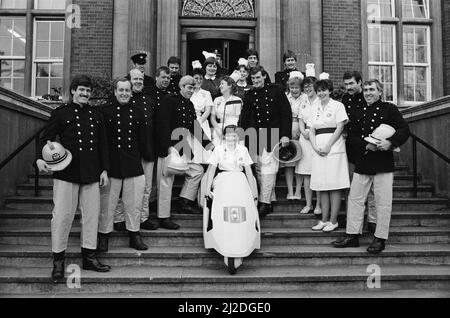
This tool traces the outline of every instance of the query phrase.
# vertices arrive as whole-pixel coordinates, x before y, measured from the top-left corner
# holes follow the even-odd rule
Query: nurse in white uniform
[[[315,83],[317,82],[317,78],[309,76],[311,77],[306,77],[303,83],[303,88],[306,98],[302,99],[301,103],[299,107],[299,112],[298,116],[299,120],[300,142],[303,156],[296,166],[296,174],[300,177],[299,187],[303,184],[306,198],[306,206],[301,210],[300,214],[309,214],[313,209],[313,205],[312,201],[313,193],[310,186],[312,170],[312,158],[314,151],[311,144],[310,137],[310,128],[307,124],[310,120],[312,114],[315,108],[319,107],[320,101],[314,88]],[[321,215],[322,213],[320,206],[320,193],[317,191],[317,200],[316,207],[314,210],[314,214]]]
[[[213,102],[212,97],[210,92],[203,89],[201,87],[203,84],[205,72],[202,67],[199,61],[195,61],[192,63],[193,67],[193,76],[195,83],[194,93],[191,98],[191,102],[193,103],[196,112],[197,118],[205,134],[209,140],[212,140],[211,129],[209,123],[209,118],[211,114],[213,106]]]
[[[214,106],[212,110],[211,121],[214,129],[213,134],[213,141],[216,146],[220,145],[223,140],[223,135],[222,133],[225,127],[232,125],[237,126],[239,121],[243,105],[243,100],[235,95],[237,91],[237,84],[230,76],[226,76],[221,80],[220,89],[222,95],[214,100]]]
[[[311,144],[314,150],[312,161],[311,190],[320,191],[321,193],[322,220],[312,229],[318,231],[330,232],[338,229],[338,224],[337,219],[341,204],[342,196],[342,190],[350,188],[350,184],[348,168],[348,161],[346,152],[345,141],[342,134],[345,125],[348,121],[348,117],[344,105],[341,103],[332,99],[329,94],[333,91],[333,83],[328,79],[329,75],[325,73],[320,76],[320,80],[314,85],[320,100],[320,104],[315,108],[309,121]]]

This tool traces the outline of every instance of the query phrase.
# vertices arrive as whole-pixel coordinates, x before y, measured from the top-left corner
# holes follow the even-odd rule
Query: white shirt
[[[329,128],[337,128],[337,124],[343,122],[345,125],[349,119],[344,105],[341,103],[332,99],[331,98],[329,102],[324,108],[320,102],[312,109],[311,116],[308,121],[308,126],[312,127],[316,129]]]
[[[232,96],[227,100],[222,96],[215,99],[214,103],[214,107],[217,119],[219,119],[222,124],[224,121],[224,127],[231,125],[237,125],[241,114],[243,104],[242,99],[236,96]],[[224,110],[225,112],[225,121],[224,118]],[[233,103],[231,104],[225,105],[228,103]],[[226,105],[226,110],[224,109]]]
[[[303,120],[303,121],[307,126],[310,119],[315,108],[319,107],[320,105],[320,99],[317,97],[311,104],[308,97],[307,97],[301,101],[300,108],[298,118]]]
[[[231,150],[227,148],[226,144],[221,144],[215,148],[212,154],[209,159],[208,163],[214,166],[217,166],[220,170],[227,171],[235,171],[242,172],[244,167],[245,166],[249,166],[253,164],[253,162],[250,156],[247,148],[243,145],[237,144],[235,149]]]
[[[206,112],[208,107],[212,107],[214,104],[212,100],[211,93],[203,89],[198,90],[200,91],[195,91],[191,98],[191,101],[194,105],[195,111],[196,109],[197,118],[199,118]]]
[[[302,94],[297,98],[295,98],[289,93],[287,96],[288,99],[291,106],[293,116],[291,116],[295,119],[299,117],[300,106],[303,101],[306,95]]]

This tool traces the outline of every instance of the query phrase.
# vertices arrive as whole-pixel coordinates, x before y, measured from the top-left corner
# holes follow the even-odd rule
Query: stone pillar
[[[140,50],[144,51],[148,53],[146,69],[146,74],[153,76],[155,71],[156,59],[156,26],[157,28],[156,19],[156,11],[157,5],[156,0],[129,0],[129,13],[128,36],[128,56],[129,56],[134,52]],[[132,68],[132,62],[128,57],[128,69]]]
[[[180,35],[179,24],[180,0],[158,0],[158,4],[157,39],[157,53],[156,62],[158,67],[167,65],[167,61],[170,56],[180,56]]]
[[[126,75],[128,71],[128,36],[129,14],[129,4],[128,0],[114,0],[114,15],[113,38],[113,57],[112,74],[114,78]]]
[[[258,31],[257,38],[257,47],[260,57],[260,64],[265,67],[271,78],[274,82],[274,75],[279,67],[282,53],[281,52],[281,7],[280,0],[261,0],[257,2]]]
[[[282,24],[283,53],[289,49],[297,53],[298,65],[301,71],[305,71],[305,64],[310,63],[314,63],[318,72],[322,70],[322,24],[321,1],[313,0],[282,0],[282,15],[283,19]],[[281,58],[280,70],[284,67],[282,59]]]

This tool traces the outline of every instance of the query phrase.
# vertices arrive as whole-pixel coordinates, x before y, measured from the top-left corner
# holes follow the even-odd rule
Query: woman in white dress
[[[209,123],[209,118],[211,114],[214,104],[210,93],[202,88],[205,73],[200,64],[200,68],[194,68],[193,72],[193,76],[196,85],[194,89],[194,93],[191,98],[191,102],[193,103],[196,112],[197,118],[205,134],[209,140],[212,140],[211,129]]]
[[[333,85],[326,75],[322,74],[321,79],[314,85],[321,103],[313,110],[312,115],[309,121],[310,131],[310,139],[314,152],[312,158],[311,189],[315,191],[320,191],[322,214],[322,220],[312,229],[318,231],[330,232],[338,229],[338,224],[337,219],[341,204],[342,196],[342,190],[348,189],[350,185],[347,154],[346,153],[345,141],[342,134],[345,125],[348,121],[348,117],[346,111],[345,106],[341,103],[332,99],[330,95],[333,90]]]
[[[299,176],[300,180],[297,186],[300,188],[303,184],[306,200],[306,206],[301,210],[300,214],[307,214],[311,212],[313,208],[312,198],[313,196],[313,192],[310,187],[312,168],[312,156],[314,151],[312,147],[309,135],[311,130],[307,124],[310,120],[314,108],[319,107],[320,101],[314,88],[314,84],[318,81],[315,77],[307,77],[303,82],[303,89],[306,96],[301,101],[298,118],[299,118],[300,140],[300,145],[301,143],[303,157],[297,164],[295,172]],[[320,202],[320,193],[316,192],[317,200],[316,207],[313,214],[319,215],[322,214]]]
[[[289,79],[287,83],[289,90],[289,92],[287,96],[291,106],[292,112],[293,123],[292,124],[292,140],[298,141],[300,137],[299,122],[298,118],[299,116],[300,106],[305,96],[303,96],[301,88],[303,80],[303,76],[301,72],[292,72]],[[296,190],[294,195],[294,180],[295,168],[298,162],[287,164],[280,164],[280,169],[284,168],[285,177],[288,190],[287,200],[301,200],[301,184],[300,175],[296,175]]]
[[[223,135],[222,133],[224,128],[230,125],[238,125],[243,105],[243,100],[235,95],[237,88],[236,82],[230,76],[226,76],[221,80],[220,89],[222,96],[215,99],[214,101],[214,105],[211,116],[211,122],[213,126],[213,142],[216,146],[221,144],[223,140]]]

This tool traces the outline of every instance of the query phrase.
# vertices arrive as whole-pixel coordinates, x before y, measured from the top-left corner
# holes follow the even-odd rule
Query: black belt
[[[326,134],[333,134],[336,130],[336,128],[323,128],[321,129],[317,129],[316,132],[316,137],[317,135]]]

